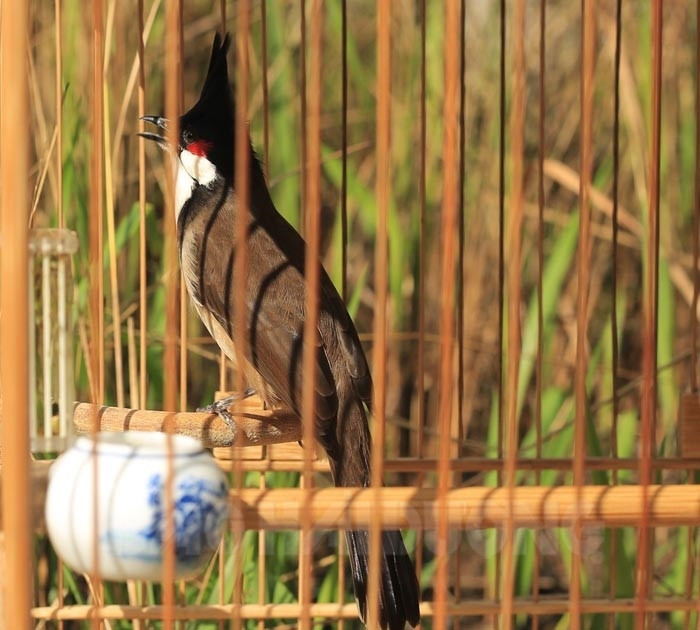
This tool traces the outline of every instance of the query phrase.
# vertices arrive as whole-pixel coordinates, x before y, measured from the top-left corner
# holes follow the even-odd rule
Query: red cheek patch
[[[198,156],[202,157],[206,157],[208,153],[211,148],[213,143],[202,140],[197,140],[187,145],[187,150],[191,153]]]

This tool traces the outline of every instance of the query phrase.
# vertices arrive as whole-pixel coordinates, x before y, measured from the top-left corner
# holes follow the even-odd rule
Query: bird
[[[249,136],[249,208],[243,219],[234,187],[235,97],[228,76],[227,56],[231,35],[215,33],[210,60],[198,101],[179,120],[178,146],[170,148],[175,166],[175,210],[180,264],[188,294],[204,324],[224,353],[235,363],[236,324],[245,321],[244,375],[247,383],[269,407],[285,406],[301,417],[302,389],[305,377],[302,350],[306,311],[305,240],[276,209]],[[372,396],[372,381],[368,363],[353,322],[335,286],[319,262],[320,269],[315,371],[314,435],[327,454],[334,483],[339,487],[368,487],[371,483],[371,437],[368,419]],[[407,623],[414,627],[419,623],[419,586],[414,567],[398,529],[381,532],[380,579],[378,625],[383,630],[403,630]],[[369,533],[365,530],[347,530],[346,535],[350,569],[360,616],[366,625],[368,609]],[[248,267],[243,288],[246,308],[245,317],[235,317],[238,285],[234,286],[235,237],[240,220],[247,220],[247,253]],[[143,116],[144,120],[166,130],[169,122],[161,116]],[[167,139],[158,133],[140,133],[167,149]],[[221,406],[213,408],[227,420],[226,412]]]

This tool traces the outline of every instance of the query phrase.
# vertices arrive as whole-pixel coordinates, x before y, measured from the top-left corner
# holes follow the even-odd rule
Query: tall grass
[[[646,261],[644,218],[648,207],[647,174],[650,120],[650,18],[646,3],[626,3],[622,38],[619,196],[621,211],[629,219],[621,227],[620,267],[612,269],[610,215],[603,212],[612,187],[612,116],[614,1],[599,0],[596,74],[593,181],[604,202],[594,204],[588,388],[588,454],[635,457],[639,424],[641,343],[641,280]],[[443,13],[438,3],[427,3],[427,171],[425,232],[421,234],[419,208],[420,3],[404,0],[395,3],[392,69],[392,202],[388,208],[390,336],[388,373],[389,455],[415,455],[417,416],[421,395],[425,402],[425,456],[436,454],[438,347],[436,342],[441,236],[438,231],[441,196]],[[498,212],[499,84],[498,3],[467,2],[466,151],[463,178],[465,235],[463,416],[455,419],[466,439],[454,446],[460,456],[498,454]],[[547,170],[543,283],[543,376],[541,418],[536,417],[534,368],[537,349],[537,70],[538,34],[533,2],[527,17],[526,204],[523,255],[522,353],[518,390],[519,455],[533,458],[539,422],[542,457],[566,457],[572,454],[578,189],[556,167]],[[658,354],[660,370],[656,455],[676,455],[675,425],[679,394],[688,386],[689,297],[683,290],[691,277],[690,259],[694,161],[694,15],[686,3],[678,3],[665,17]],[[113,1],[104,89],[109,105],[108,127],[114,159],[108,176],[113,183],[120,313],[107,300],[107,403],[116,403],[115,373],[137,369],[128,363],[126,321],[138,311],[138,205],[136,141],[136,94],[126,90],[137,44],[132,4]],[[348,76],[349,80],[348,188],[350,309],[370,353],[374,292],[372,281],[377,209],[374,193],[375,159],[375,5],[367,0],[349,2]],[[267,1],[270,147],[263,155],[261,41],[259,3],[253,3],[250,121],[253,144],[269,167],[271,191],[278,208],[294,224],[300,226],[299,2],[292,0]],[[66,2],[64,12],[63,202],[69,226],[77,231],[83,246],[76,259],[78,323],[85,330],[87,319],[88,261],[87,257],[89,126],[89,25],[81,4]],[[578,3],[548,3],[545,154],[550,164],[578,169],[579,143],[580,16]],[[323,114],[323,195],[324,261],[334,281],[340,280],[341,91],[340,86],[340,2],[326,1]],[[162,154],[149,150],[148,261],[148,328],[138,338],[148,344],[148,406],[159,407],[163,396],[162,354],[165,319],[163,273],[164,179]],[[583,595],[634,594],[635,531],[617,530],[588,530],[594,550],[583,561]],[[537,552],[541,582],[549,592],[567,592],[571,544],[568,530],[521,531],[517,539],[516,595],[531,594]],[[35,2],[32,37],[36,170],[47,159],[53,125],[53,7]],[[453,596],[494,596],[498,577],[498,533],[491,529],[482,536],[461,531],[452,569],[475,578]],[[196,100],[218,16],[218,2],[184,2],[185,106]],[[694,561],[686,529],[656,529],[653,595],[684,594],[686,563]],[[286,602],[296,599],[297,534],[269,533],[266,539],[265,601]],[[217,385],[217,349],[190,311],[188,406],[209,402]],[[163,11],[157,12],[147,47],[147,100],[150,112],[163,112]],[[316,600],[337,600],[338,572],[332,538],[318,538]],[[227,553],[222,573],[215,567],[208,582],[187,584],[185,602],[216,602],[221,579],[228,600],[234,583],[232,553]],[[243,600],[258,601],[257,534],[243,536]],[[618,417],[613,421],[610,401],[613,394],[611,304],[617,300],[620,357],[615,389],[620,396]],[[56,174],[53,169],[40,195],[36,224],[55,224]],[[423,281],[426,319],[426,361],[417,366],[418,288]],[[432,570],[430,536],[410,536],[423,546],[423,585],[430,585]],[[90,395],[83,346],[76,353],[79,398]],[[85,589],[66,569],[66,586],[73,601],[84,601]],[[296,474],[266,474],[267,486],[296,485]],[[539,484],[571,483],[571,474],[543,471]],[[124,364],[115,366],[112,327],[118,326]],[[612,472],[595,472],[587,475],[588,483],[613,484]],[[454,481],[497,485],[497,473]],[[661,471],[657,481],[686,481],[685,472]],[[55,566],[52,559],[45,598],[55,598]],[[107,601],[126,601],[124,588],[107,588]],[[426,250],[426,278],[418,277],[420,241]],[[607,627],[608,619],[593,615],[585,621],[592,628]],[[615,627],[632,627],[632,616],[617,615]],[[518,483],[535,484],[534,473],[520,471]],[[680,628],[685,616],[674,612],[667,623]],[[635,482],[636,474],[622,471],[619,483]],[[423,370],[426,391],[417,391],[418,371]],[[418,484],[417,476],[405,475],[395,481]],[[158,589],[147,590],[147,601],[158,601]],[[610,293],[613,274],[617,277],[618,295]],[[257,486],[257,475],[251,474],[244,483]],[[567,617],[551,621],[564,628]],[[616,585],[608,585],[613,565]],[[419,483],[434,483],[430,474]]]

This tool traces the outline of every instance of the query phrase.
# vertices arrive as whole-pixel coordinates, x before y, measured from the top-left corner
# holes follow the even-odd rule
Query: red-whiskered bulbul
[[[231,40],[215,35],[209,67],[198,102],[180,120],[177,154],[175,207],[180,260],[185,283],[196,310],[219,346],[231,360],[236,361],[234,307],[236,302],[233,272],[238,201],[234,188],[234,101],[228,78],[226,54]],[[301,415],[303,372],[302,349],[305,312],[305,241],[275,208],[258,161],[251,146],[249,159],[248,268],[245,282],[246,324],[244,377],[269,406],[284,405]],[[325,271],[321,267],[318,324],[318,349],[315,370],[315,426],[317,439],[327,453],[336,487],[369,487],[371,440],[365,407],[371,404],[372,384],[368,364],[353,323],[342,300]],[[419,621],[419,590],[415,572],[399,531],[382,531],[380,627],[403,630],[407,621],[414,627]],[[366,620],[369,538],[367,530],[346,531],[353,582],[361,617]],[[160,117],[148,116],[144,119],[163,128],[168,122]],[[165,137],[146,132],[144,136],[165,146]]]

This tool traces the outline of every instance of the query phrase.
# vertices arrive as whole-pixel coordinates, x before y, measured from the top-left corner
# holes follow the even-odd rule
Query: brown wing
[[[304,279],[298,268],[292,264],[268,233],[258,226],[251,230],[248,243],[248,271],[245,287],[246,321],[246,358],[283,403],[297,412],[301,412],[303,376]],[[221,238],[221,234],[235,234],[233,221],[228,204],[222,203],[210,212],[201,212],[189,222],[180,243],[183,271],[188,265],[185,257],[190,256],[197,271],[184,274],[196,277],[187,285],[190,295],[198,305],[203,320],[207,323],[204,313],[208,312],[219,326],[206,324],[220,346],[228,355],[235,341],[235,319],[234,252],[230,240]],[[335,382],[320,334],[317,341],[316,374],[316,419],[318,439],[329,451],[334,445],[334,426],[338,405]]]

